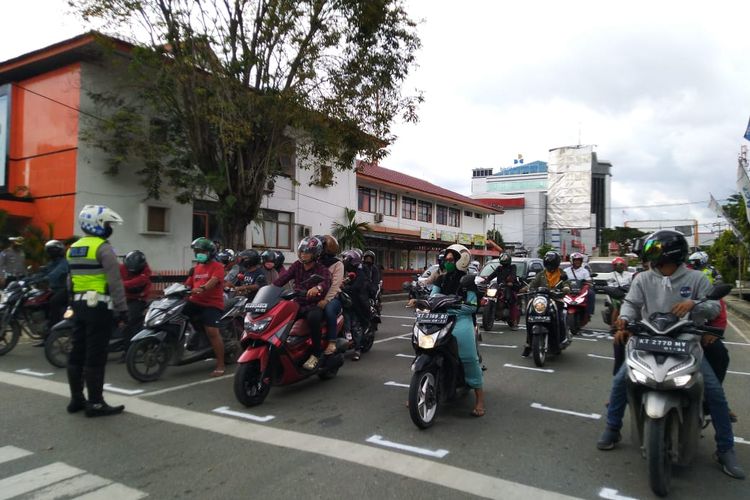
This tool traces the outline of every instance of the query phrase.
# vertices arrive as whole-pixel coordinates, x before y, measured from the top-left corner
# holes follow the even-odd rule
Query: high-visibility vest
[[[107,241],[103,238],[94,236],[87,236],[80,239],[71,246],[67,253],[67,259],[69,263],[72,283],[74,293],[80,293],[88,291],[95,291],[102,294],[107,294],[107,277],[100,262],[95,258],[99,247]]]
[[[708,278],[711,284],[715,283],[714,282],[714,278],[713,271],[711,268],[705,267],[701,272]]]

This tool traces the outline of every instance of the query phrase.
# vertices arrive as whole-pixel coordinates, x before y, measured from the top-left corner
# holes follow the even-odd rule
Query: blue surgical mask
[[[196,254],[195,255],[196,261],[200,263],[206,263],[209,259],[209,258],[208,254],[204,253],[198,253]]]

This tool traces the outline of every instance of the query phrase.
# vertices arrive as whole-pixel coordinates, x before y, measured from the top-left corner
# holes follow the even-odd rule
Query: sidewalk
[[[735,293],[731,293],[724,298],[728,310],[746,320],[750,321],[750,301],[745,300],[739,297],[739,295]]]

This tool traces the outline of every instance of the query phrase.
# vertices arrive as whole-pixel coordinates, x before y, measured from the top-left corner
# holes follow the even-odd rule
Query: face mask
[[[208,254],[202,253],[198,253],[194,256],[196,257],[196,261],[200,263],[206,263],[208,260]]]
[[[445,262],[444,265],[445,270],[448,272],[452,272],[456,270],[456,264],[453,262]]]

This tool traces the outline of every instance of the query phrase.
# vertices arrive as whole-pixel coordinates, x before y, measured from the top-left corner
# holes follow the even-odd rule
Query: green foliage
[[[601,239],[602,239],[600,247],[606,249],[611,241],[617,242],[621,250],[619,255],[623,255],[629,251],[634,241],[635,240],[648,234],[638,229],[629,227],[618,227],[612,228],[606,228],[602,229]]]
[[[333,236],[338,240],[341,249],[350,249],[355,248],[364,249],[365,245],[364,238],[364,232],[370,229],[368,223],[364,222],[356,222],[356,210],[345,208],[346,224],[342,224],[338,222],[334,222],[331,227]]]
[[[734,284],[735,280],[744,278],[744,269],[742,269],[743,273],[743,277],[740,278],[738,274],[740,259],[746,268],[748,261],[748,254],[747,247],[739,241],[731,231],[727,230],[722,233],[708,250],[710,263],[717,268],[723,279],[727,283]]]
[[[487,239],[494,241],[495,243],[501,247],[504,247],[504,241],[502,235],[499,230],[495,229],[491,229],[487,231]]]
[[[537,251],[537,255],[539,258],[543,258],[546,253],[550,251],[554,251],[555,247],[548,243],[545,243],[539,247]]]
[[[108,172],[114,174],[133,165],[153,199],[170,189],[181,203],[205,198],[217,200],[225,239],[231,247],[244,242],[244,228],[256,215],[269,179],[283,172],[283,159],[308,160],[301,165],[321,164],[350,170],[357,155],[372,160],[382,157],[384,144],[393,138],[390,127],[395,117],[414,122],[421,95],[405,95],[401,88],[415,61],[415,53],[420,45],[415,23],[408,17],[400,0],[246,0],[237,2],[180,0],[68,0],[84,19],[111,32],[145,35],[149,41],[131,50],[125,68],[117,68],[116,46],[108,39],[101,40],[111,48],[109,62],[114,74],[123,74],[122,89],[90,95],[106,119],[92,123],[85,137],[109,154]],[[138,95],[132,102],[123,96]]]

